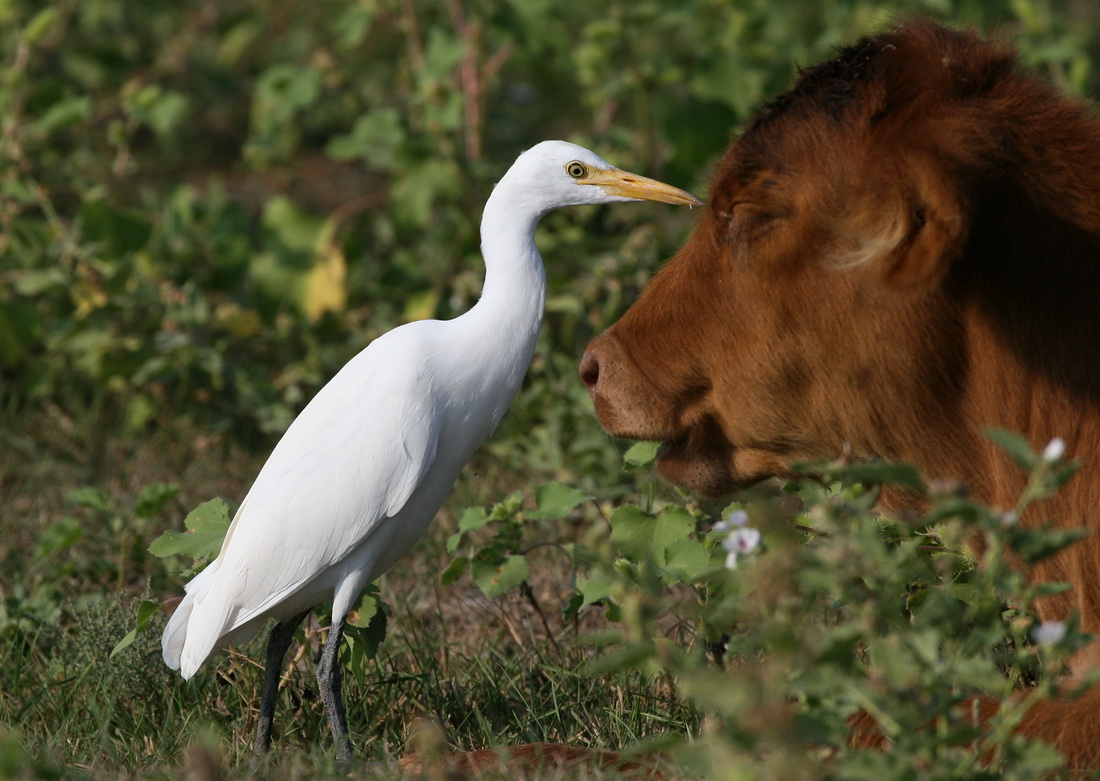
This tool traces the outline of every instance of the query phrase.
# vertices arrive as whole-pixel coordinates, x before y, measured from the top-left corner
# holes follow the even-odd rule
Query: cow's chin
[[[695,494],[707,497],[723,497],[746,489],[776,474],[781,465],[773,456],[766,456],[759,451],[738,449],[723,438],[714,436],[713,429],[697,427],[681,436],[662,442],[658,450],[656,465],[657,471],[664,479],[688,489]]]

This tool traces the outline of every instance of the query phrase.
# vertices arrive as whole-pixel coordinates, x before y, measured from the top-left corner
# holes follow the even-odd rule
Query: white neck
[[[539,220],[548,210],[533,203],[523,188],[512,182],[505,176],[492,192],[485,206],[481,226],[481,243],[486,273],[481,299],[470,312],[477,320],[490,323],[494,334],[508,335],[507,343],[515,345],[524,352],[520,360],[529,361],[542,319],[546,287],[545,273],[541,257],[535,244],[535,229]]]

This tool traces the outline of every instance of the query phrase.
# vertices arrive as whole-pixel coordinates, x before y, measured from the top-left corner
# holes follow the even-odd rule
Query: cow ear
[[[853,263],[877,270],[889,286],[904,290],[927,290],[939,283],[961,251],[965,237],[965,224],[961,202],[947,182],[948,178],[932,168],[911,163],[894,169],[904,174],[891,176],[888,185],[880,176],[860,201],[861,207],[850,217],[848,233],[856,240],[856,250],[848,256]]]
[[[912,166],[908,171],[913,176],[901,220],[906,229],[897,245],[881,262],[886,283],[899,288],[927,290],[937,285],[961,253],[965,236],[966,223],[964,219],[962,204],[950,185],[950,177],[921,166]]]

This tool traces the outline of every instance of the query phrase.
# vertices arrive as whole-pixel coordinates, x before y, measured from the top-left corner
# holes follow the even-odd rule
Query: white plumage
[[[282,622],[272,634],[256,750],[267,749],[275,692],[268,690],[295,627],[309,608],[332,599],[333,631],[317,673],[340,757],[351,756],[340,693],[337,649],[345,618],[363,588],[390,568],[421,537],[474,450],[496,427],[519,387],[536,345],[545,294],[545,273],[533,238],[538,220],[548,211],[564,206],[647,199],[690,205],[700,203],[686,192],[614,168],[590,151],[566,142],[548,140],[522,154],[492,192],[484,210],[481,231],[486,277],[481,300],[466,314],[449,321],[428,320],[406,324],[374,340],[319,391],[279,441],[236,514],[217,558],[186,586],[186,594],[162,635],[165,662],[188,678],[222,646],[246,642],[270,617]]]

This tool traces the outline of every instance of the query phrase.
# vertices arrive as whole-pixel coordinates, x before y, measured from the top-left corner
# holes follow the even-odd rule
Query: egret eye
[[[586,175],[587,169],[585,165],[578,161],[569,162],[565,167],[567,172],[572,178],[579,179]]]

